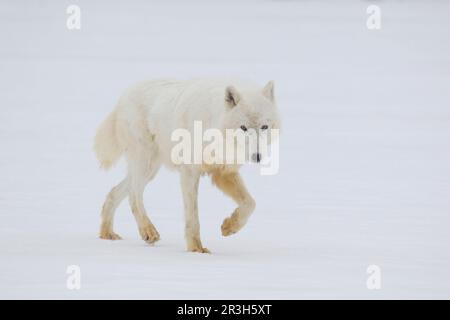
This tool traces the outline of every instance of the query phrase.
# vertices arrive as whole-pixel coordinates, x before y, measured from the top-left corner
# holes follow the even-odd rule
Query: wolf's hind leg
[[[154,178],[161,165],[156,154],[153,156],[133,158],[133,160],[129,162],[130,186],[129,191],[129,200],[132,212],[136,220],[140,234],[143,240],[150,244],[152,244],[160,239],[160,235],[149,218],[144,207],[143,196],[144,189],[148,182]]]
[[[238,205],[232,215],[224,220],[221,229],[223,236],[229,236],[239,231],[246,223],[255,208],[255,202],[247,190],[239,174],[240,173],[225,173],[219,172],[212,175],[212,180],[215,185],[226,194],[232,198]]]
[[[102,209],[101,217],[100,238],[104,239],[115,240],[121,239],[121,237],[113,231],[114,214],[117,208],[122,201],[128,193],[128,178],[126,178],[123,180],[109,192],[106,199]]]

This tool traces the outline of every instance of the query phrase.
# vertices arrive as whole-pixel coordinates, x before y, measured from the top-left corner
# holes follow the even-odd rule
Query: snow
[[[0,298],[49,298],[194,299],[435,298],[450,298],[450,41],[450,3],[446,1],[188,1],[145,1],[121,2],[80,0],[82,28],[78,31],[66,30],[67,1],[0,2],[0,146]],[[211,256],[185,252],[182,204],[178,175],[163,169],[145,191],[145,202],[150,216],[161,235],[161,241],[151,247],[139,239],[135,222],[125,201],[118,209],[115,229],[125,240],[112,242],[98,239],[99,214],[105,195],[124,175],[124,163],[106,173],[100,171],[91,147],[95,129],[127,86],[143,79],[163,77],[191,78],[205,76],[234,76],[256,80],[262,84],[273,78],[283,123],[279,174],[272,176],[260,176],[256,167],[244,167],[243,176],[258,205],[245,230],[227,239],[220,235],[221,221],[231,213],[235,205],[210,184],[207,178],[202,179],[199,202],[203,244],[212,251]],[[382,30],[366,29],[366,7],[374,3],[382,9]],[[68,265],[81,267],[81,290],[69,290],[66,285]],[[366,287],[368,265],[381,267],[381,290],[370,290]]]

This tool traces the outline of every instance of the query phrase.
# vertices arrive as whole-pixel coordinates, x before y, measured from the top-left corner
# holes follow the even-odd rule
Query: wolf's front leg
[[[239,231],[246,223],[255,208],[255,202],[247,190],[238,172],[228,173],[219,172],[212,176],[213,183],[226,194],[235,200],[238,206],[232,214],[232,215],[224,220],[221,227],[222,235],[227,236],[231,235]]]
[[[184,202],[185,220],[185,235],[188,251],[204,253],[210,253],[208,249],[203,247],[200,238],[200,227],[198,213],[198,201],[197,203],[200,173],[194,171],[187,168],[181,170],[181,184]]]

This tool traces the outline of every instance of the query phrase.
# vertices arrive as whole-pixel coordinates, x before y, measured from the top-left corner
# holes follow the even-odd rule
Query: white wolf
[[[115,210],[121,201],[128,195],[131,208],[143,240],[149,243],[153,243],[160,239],[160,235],[148,217],[143,204],[143,192],[146,185],[155,175],[162,164],[180,172],[185,214],[185,234],[188,250],[201,253],[209,252],[202,244],[200,237],[200,230],[198,214],[197,195],[200,176],[206,174],[211,175],[213,183],[239,205],[232,215],[224,220],[221,229],[223,236],[234,234],[242,228],[255,208],[255,202],[247,190],[238,172],[240,164],[174,164],[171,158],[172,141],[171,136],[175,129],[183,128],[193,132],[193,123],[200,120],[204,128],[216,128],[222,131],[227,129],[246,130],[250,128],[258,130],[279,129],[279,118],[274,96],[274,88],[272,80],[263,87],[243,82],[216,80],[191,80],[187,81],[165,80],[156,80],[141,83],[131,88],[123,94],[114,110],[99,127],[95,139],[95,150],[102,167],[108,170],[123,154],[127,160],[128,172],[127,177],[110,191],[103,206],[101,217],[100,239],[121,239],[113,230],[113,220]],[[256,159],[261,160],[258,152]]]

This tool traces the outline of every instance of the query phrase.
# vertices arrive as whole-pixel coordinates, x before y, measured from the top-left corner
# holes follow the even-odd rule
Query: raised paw
[[[225,219],[222,224],[221,229],[222,235],[224,236],[228,236],[233,234],[239,231],[241,227],[238,220],[237,220],[236,216],[232,215],[231,217]]]
[[[147,225],[147,226],[139,230],[143,240],[150,244],[152,244],[159,240],[160,238],[160,236],[158,232],[154,226],[152,225]]]

